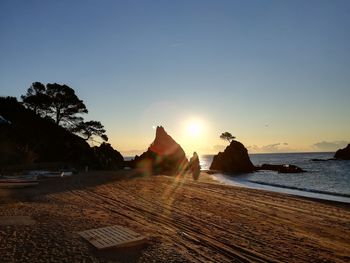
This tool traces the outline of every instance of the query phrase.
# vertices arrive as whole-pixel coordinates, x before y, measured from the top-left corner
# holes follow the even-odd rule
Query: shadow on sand
[[[120,170],[116,171],[92,171],[85,173],[74,174],[72,177],[58,178],[40,179],[40,184],[34,187],[16,189],[0,189],[0,204],[23,202],[40,202],[46,195],[89,188],[117,181],[126,180],[142,176],[142,174],[135,170]]]

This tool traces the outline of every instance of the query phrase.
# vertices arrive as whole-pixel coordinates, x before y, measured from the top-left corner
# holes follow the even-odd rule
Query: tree
[[[24,106],[32,110],[37,114],[42,115],[40,116],[45,117],[47,113],[48,107],[50,103],[50,99],[48,95],[46,93],[46,89],[45,85],[39,82],[34,82],[28,89],[26,94],[21,96],[22,101]]]
[[[46,84],[46,93],[50,98],[50,104],[48,110],[48,114],[59,126],[61,122],[65,123],[62,125],[68,128],[82,121],[82,118],[76,115],[78,114],[89,113],[83,101],[78,98],[73,89],[66,85],[61,85],[56,83],[52,84]]]
[[[71,132],[76,133],[88,140],[93,136],[100,136],[104,141],[108,141],[108,137],[105,133],[106,131],[103,126],[99,121],[92,121],[84,122],[84,120],[80,114],[89,113],[83,101],[79,99],[74,90],[68,86],[55,83],[45,85],[39,82],[35,82],[27,91],[26,95],[21,96],[24,106],[30,109],[44,117],[50,117],[56,124],[65,128]]]
[[[27,91],[26,95],[21,96],[24,106],[32,110],[43,117],[47,116],[51,118],[58,125],[60,125],[69,129],[77,124],[77,123],[82,122],[83,118],[77,115],[84,113],[89,113],[83,101],[78,98],[73,89],[66,85],[61,85],[56,83],[50,84],[45,85],[39,82],[34,82],[31,86]]]
[[[89,140],[92,136],[96,136],[101,137],[104,141],[108,141],[108,138],[106,134],[105,135],[106,130],[105,130],[103,125],[98,121],[93,121],[83,122],[83,121],[79,123],[72,129],[72,132],[80,134],[84,137],[85,140]]]
[[[234,137],[231,133],[227,132],[225,132],[221,134],[220,137],[221,139],[226,140],[230,143],[231,143],[231,141],[235,139],[235,135]]]

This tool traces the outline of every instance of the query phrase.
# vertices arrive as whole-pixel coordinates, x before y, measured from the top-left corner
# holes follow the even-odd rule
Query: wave
[[[345,197],[350,198],[350,194],[341,193],[331,192],[319,190],[304,188],[297,187],[291,186],[282,185],[280,184],[268,183],[260,181],[247,180],[248,182],[253,183],[270,186],[282,188],[287,189],[297,190],[307,192],[321,194],[330,195],[334,196]]]

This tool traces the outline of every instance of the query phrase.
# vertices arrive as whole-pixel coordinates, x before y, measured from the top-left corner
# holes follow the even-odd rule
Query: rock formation
[[[250,160],[247,149],[245,148],[243,144],[237,141],[233,140],[226,148],[224,152],[220,152],[214,156],[212,163],[210,167],[211,170],[219,170],[224,172],[235,173],[247,173],[252,172],[256,169]]]
[[[184,151],[181,147],[172,137],[167,134],[165,130],[162,126],[158,126],[156,130],[156,135],[155,139],[146,152],[145,152],[140,156],[135,156],[135,159],[128,164],[134,168],[138,168],[142,170],[146,173],[153,174],[174,174],[182,172],[188,168],[188,161],[185,155]]]
[[[214,156],[212,163],[210,167],[211,170],[218,170],[223,172],[232,173],[248,173],[253,172],[257,170],[269,170],[276,171],[280,173],[297,173],[306,172],[298,166],[287,164],[276,165],[268,164],[264,164],[260,166],[254,166],[250,160],[247,150],[242,143],[233,140],[229,146],[223,152],[219,152],[218,155]]]
[[[97,169],[112,170],[119,169],[124,167],[124,160],[123,156],[108,143],[103,142],[100,146],[97,146],[93,147],[94,155],[97,161],[96,166]]]
[[[280,173],[301,173],[305,172],[303,169],[295,165],[285,164],[280,165],[266,164],[262,164],[262,165],[255,168],[258,170],[267,170],[276,171]]]
[[[189,164],[190,171],[191,169],[192,176],[195,181],[198,180],[200,173],[200,164],[198,155],[195,151],[190,159]]]
[[[336,151],[334,158],[344,160],[350,160],[350,144],[348,144],[344,149],[340,149]]]

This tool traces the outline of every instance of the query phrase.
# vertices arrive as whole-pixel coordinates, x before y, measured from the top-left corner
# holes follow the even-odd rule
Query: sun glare
[[[187,154],[192,155],[193,152],[201,152],[203,148],[205,145],[207,137],[208,129],[207,123],[201,118],[197,117],[189,117],[183,122],[182,129],[182,133],[180,137],[179,136],[180,145],[182,145]]]
[[[201,134],[202,130],[201,124],[197,122],[190,122],[188,125],[187,129],[188,133],[192,136],[197,136]]]

